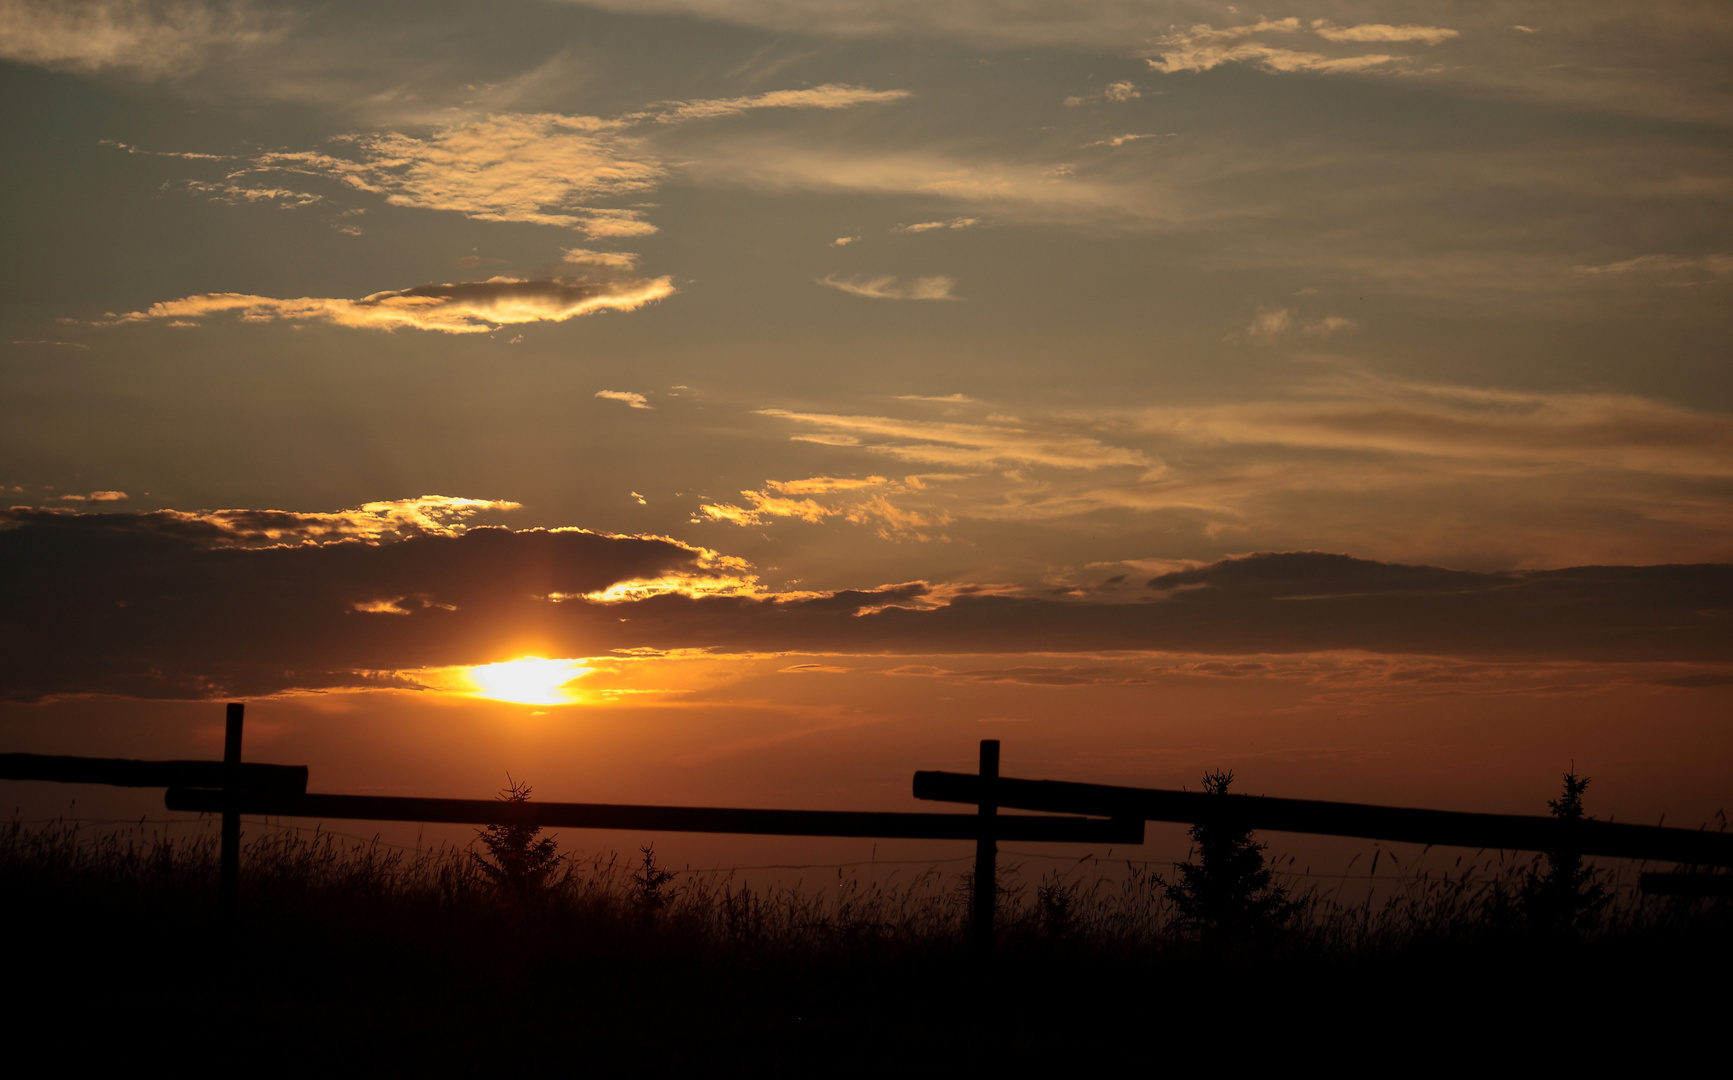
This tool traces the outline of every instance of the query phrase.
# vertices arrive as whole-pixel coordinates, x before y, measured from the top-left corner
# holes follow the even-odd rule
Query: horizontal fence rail
[[[1225,795],[1056,781],[998,778],[988,787],[974,774],[926,771],[914,774],[914,797],[934,801],[978,804],[987,797],[999,806],[1027,810],[1182,823],[1218,821],[1258,830],[1332,835],[1395,842],[1501,850],[1556,851],[1704,865],[1733,866],[1733,834],[1587,820],[1567,821],[1549,817],[1471,813],[1229,794]]]
[[[193,760],[152,761],[6,753],[0,755],[0,780],[30,780],[132,787],[220,788],[279,793],[302,793],[307,789],[308,766]]]
[[[978,840],[984,827],[978,814],[823,811],[541,802],[509,802],[491,800],[252,792],[234,794],[171,787],[164,800],[173,811],[270,815],[292,817],[655,831],[907,839]],[[1012,841],[1070,842],[1092,844],[1140,844],[1144,833],[1143,819],[1101,820],[1083,817],[1001,816],[987,822],[993,838]]]

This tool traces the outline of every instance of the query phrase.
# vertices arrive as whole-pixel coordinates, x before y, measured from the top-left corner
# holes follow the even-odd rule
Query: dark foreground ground
[[[598,862],[569,866],[552,886],[523,896],[491,886],[459,852],[413,857],[295,840],[250,847],[241,910],[229,919],[215,905],[215,867],[208,847],[15,829],[0,847],[0,916],[5,922],[5,1046],[82,1071],[96,1066],[267,1074],[321,1072],[435,1075],[607,1071],[846,1075],[1032,1069],[1248,1072],[1323,1066],[1349,1071],[1477,1069],[1526,1063],[1556,1073],[1599,1071],[1612,1062],[1672,1070],[1693,1050],[1724,1053],[1733,923],[1725,904],[1619,901],[1567,933],[1526,926],[1497,874],[1424,882],[1379,912],[1311,903],[1285,931],[1210,941],[1175,923],[1154,880],[1010,890],[997,955],[986,961],[967,953],[958,884],[934,877],[898,892],[840,886],[823,896],[759,895],[700,879],[647,885],[640,865]]]

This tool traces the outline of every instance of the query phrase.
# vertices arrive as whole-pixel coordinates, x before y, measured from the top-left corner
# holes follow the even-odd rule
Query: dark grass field
[[[0,830],[0,898],[6,925],[7,1044],[55,1046],[71,1060],[273,1074],[310,1071],[461,1076],[516,1070],[843,1074],[1044,1068],[1243,1071],[1331,1064],[1350,1071],[1526,1061],[1568,1071],[1622,1059],[1659,1067],[1693,1049],[1720,1046],[1727,1023],[1733,914],[1726,902],[1645,899],[1627,890],[1571,928],[1531,926],[1519,903],[1527,863],[1487,861],[1463,871],[1410,878],[1388,902],[1353,907],[1308,894],[1289,925],[1227,936],[1202,934],[1180,921],[1157,877],[1133,870],[1092,881],[1004,881],[997,954],[984,959],[967,951],[967,881],[933,872],[896,889],[841,880],[821,891],[756,893],[723,876],[678,874],[660,885],[624,857],[562,862],[546,886],[528,891],[497,886],[466,852],[405,853],[326,836],[265,835],[245,848],[240,911],[228,918],[216,906],[216,852],[210,841],[170,841],[142,830],[90,834],[71,825]]]

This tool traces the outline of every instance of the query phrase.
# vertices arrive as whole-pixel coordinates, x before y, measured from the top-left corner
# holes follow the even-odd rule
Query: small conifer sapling
[[[494,824],[478,831],[478,838],[487,850],[487,858],[472,850],[470,857],[490,883],[500,890],[520,896],[526,896],[547,889],[561,861],[554,838],[540,836],[541,826]],[[526,803],[530,800],[531,787],[526,783],[511,780],[508,775],[508,787],[501,791],[497,800],[510,804]]]
[[[1285,888],[1275,883],[1263,855],[1266,845],[1253,841],[1250,829],[1235,822],[1230,812],[1196,822],[1190,831],[1196,859],[1177,866],[1178,880],[1166,890],[1184,924],[1208,938],[1233,938],[1266,934],[1287,925],[1301,906],[1288,898]],[[1225,801],[1234,773],[1216,770],[1203,777],[1204,792]]]

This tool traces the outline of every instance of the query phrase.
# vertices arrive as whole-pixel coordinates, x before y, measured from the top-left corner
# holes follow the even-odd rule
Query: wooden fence
[[[998,841],[1131,845],[1143,843],[1145,822],[1229,822],[1239,827],[1479,849],[1558,851],[1724,867],[1733,866],[1733,834],[1587,820],[1468,813],[1240,795],[1225,795],[999,777],[999,741],[981,741],[978,773],[916,772],[915,798],[974,805],[974,813],[864,812],[361,796],[307,793],[307,767],[241,762],[243,704],[227,705],[223,761],[145,761],[0,753],[0,778],[163,788],[168,810],[221,814],[220,887],[224,907],[232,912],[237,894],[241,814],[313,818],[768,835],[970,840],[976,845],[971,915],[972,939],[978,949],[993,948]],[[1692,896],[1733,896],[1733,875],[1656,872],[1640,876],[1644,892]],[[1039,813],[1000,815],[1000,808]]]

